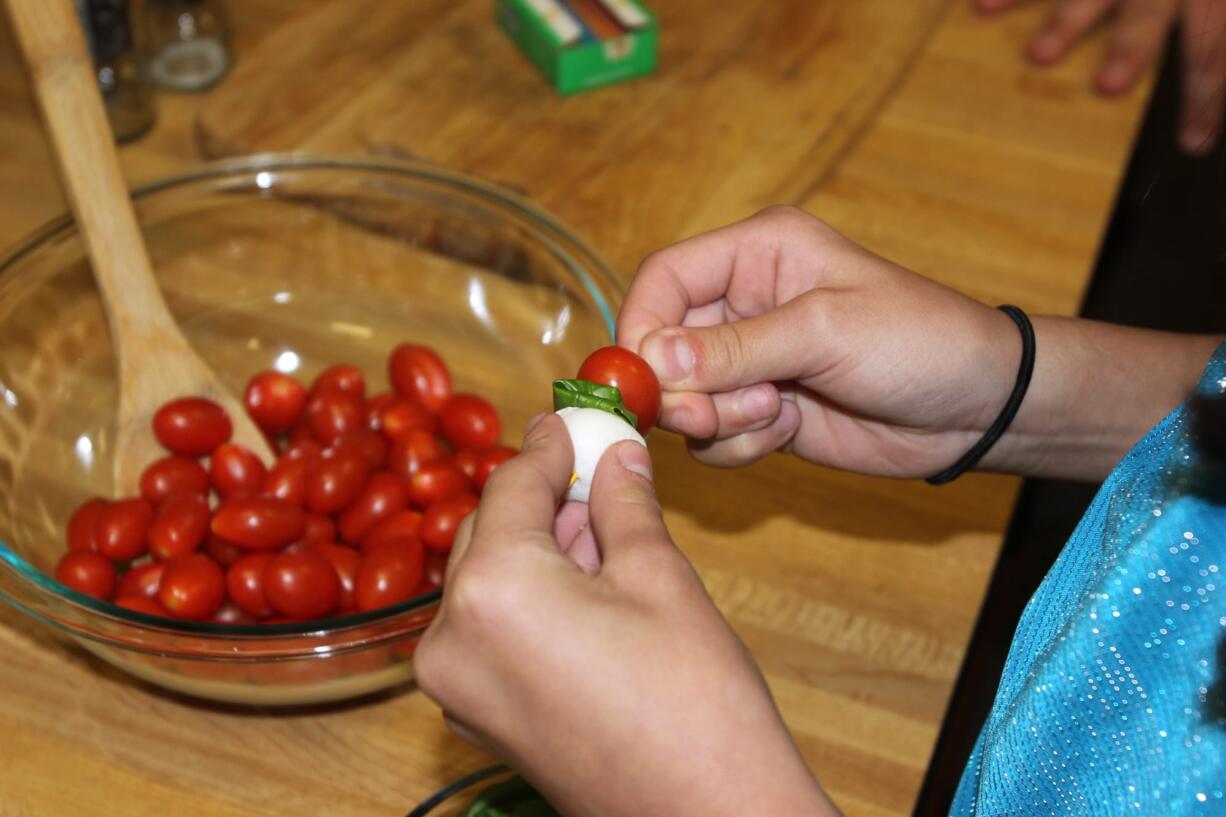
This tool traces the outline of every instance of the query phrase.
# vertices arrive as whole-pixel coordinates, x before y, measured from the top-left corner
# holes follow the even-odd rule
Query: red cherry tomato
[[[214,614],[208,618],[209,623],[227,625],[248,625],[257,623],[257,619],[244,611],[237,605],[231,601],[225,601]]]
[[[287,438],[287,446],[292,447],[300,443],[307,442],[316,442],[312,431],[304,416],[290,431]]]
[[[421,544],[415,538],[403,537],[386,542],[365,555],[359,568],[355,581],[355,599],[358,611],[368,611],[396,604],[412,598],[421,580],[424,564],[424,554]]]
[[[489,402],[475,395],[467,394],[455,394],[445,403],[441,413],[441,434],[454,448],[485,448],[496,444],[500,433],[500,424],[496,411]]]
[[[58,563],[55,572],[55,577],[58,581],[79,592],[97,599],[108,600],[113,593],[117,582],[116,570],[112,562],[105,557],[96,553],[84,551],[66,553]]]
[[[356,610],[354,592],[356,577],[362,559],[358,552],[348,547],[330,543],[317,543],[311,546],[311,550],[328,561],[336,572],[340,585],[340,594],[337,607],[339,612],[345,614]]]
[[[307,438],[291,443],[280,457],[281,460],[289,460],[294,461],[314,459],[323,454],[324,446],[313,438]]]
[[[212,454],[210,466],[210,478],[219,495],[224,498],[233,496],[254,495],[260,491],[266,474],[266,468],[257,455],[239,444],[227,443],[217,448]]]
[[[365,380],[363,374],[357,367],[347,364],[339,364],[330,367],[321,372],[312,383],[311,392],[318,392],[330,389],[335,389],[343,392],[359,400],[363,399],[365,395]]]
[[[314,552],[307,551],[298,553],[283,553],[274,555],[265,568],[263,587],[265,596],[272,608],[283,615],[298,619],[307,620],[320,618],[333,611],[339,603],[341,592],[341,583],[336,571],[328,560]]]
[[[313,462],[306,470],[304,486],[304,498],[306,507],[318,513],[336,513],[345,508],[356,499],[363,489],[369,469],[365,459],[361,455],[348,452],[326,452],[324,456]]]
[[[415,399],[433,412],[440,412],[451,391],[451,376],[441,357],[428,347],[411,344],[401,344],[394,349],[389,360],[389,377],[394,389],[401,395]]]
[[[213,401],[196,397],[176,399],[164,405],[155,414],[153,420],[154,433],[161,444],[173,453],[193,457],[206,456],[231,437],[232,423],[223,408]]]
[[[195,459],[172,455],[154,461],[143,472],[140,481],[140,490],[141,496],[155,506],[171,495],[192,492],[206,495],[209,490],[209,480],[208,473]]]
[[[123,608],[148,615],[166,617],[166,613],[155,598],[136,595],[117,595],[114,603]]]
[[[335,452],[345,451],[359,454],[371,469],[380,469],[386,466],[390,448],[386,439],[380,434],[367,430],[358,430],[347,433],[338,439],[331,447]]]
[[[465,474],[470,480],[474,480],[476,476],[478,465],[483,449],[470,447],[468,448],[462,448],[453,455],[452,460]]]
[[[106,500],[99,498],[91,498],[78,507],[71,517],[67,526],[66,535],[68,550],[76,552],[93,552],[97,550],[97,542],[95,536],[95,527],[98,516],[108,504]]]
[[[108,504],[99,514],[95,523],[95,536],[98,553],[112,560],[132,560],[146,552],[148,530],[153,518],[153,507],[145,498],[119,500]]]
[[[497,446],[482,451],[473,478],[474,484],[480,493],[493,471],[500,465],[513,457],[518,453],[516,449],[504,446]]]
[[[470,494],[458,494],[440,499],[427,507],[422,518],[418,535],[423,545],[430,550],[443,552],[450,551],[460,522],[478,507],[478,499]]]
[[[336,388],[331,388],[312,393],[308,400],[305,412],[306,422],[316,440],[330,445],[348,432],[357,430],[364,427],[364,407],[360,399]]]
[[[425,564],[421,592],[429,592],[443,585],[450,552],[426,551]]]
[[[268,472],[264,479],[261,491],[262,495],[300,506],[304,503],[306,474],[313,460],[302,458],[295,459],[286,454]]]
[[[659,418],[661,403],[661,392],[658,378],[647,362],[631,351],[619,347],[611,346],[594,351],[581,365],[577,375],[579,379],[617,387],[627,408],[636,414],[638,420],[637,429],[640,434],[646,434]]]
[[[472,485],[461,469],[451,461],[423,464],[409,479],[409,498],[412,505],[423,510],[437,500],[457,494],[471,493]]]
[[[403,478],[407,479],[417,472],[422,465],[444,461],[448,455],[437,437],[427,432],[415,430],[393,443],[388,462],[389,469]]]
[[[306,529],[306,514],[301,508],[285,501],[266,497],[244,497],[225,501],[216,511],[211,522],[212,533],[229,543],[250,549],[267,550],[282,547],[301,538]]]
[[[361,551],[365,553],[391,539],[403,537],[416,537],[421,523],[422,514],[416,510],[405,509],[396,512],[384,519],[372,528],[361,541]]]
[[[254,376],[249,382],[245,392],[245,405],[250,416],[265,433],[274,435],[289,432],[298,422],[304,409],[307,398],[307,391],[295,378],[277,371],[265,371]]]
[[[212,616],[221,606],[225,598],[225,578],[221,567],[210,557],[202,553],[191,553],[166,563],[158,593],[158,600],[166,611],[175,617],[188,620],[201,620]]]
[[[257,618],[266,618],[272,616],[274,612],[265,595],[263,587],[264,571],[275,554],[265,552],[249,553],[235,562],[228,569],[225,575],[227,596],[243,611]]]
[[[368,398],[365,408],[366,412],[366,422],[368,430],[377,432],[381,430],[381,413],[386,406],[399,396],[390,392],[384,392]]]
[[[193,552],[201,546],[209,533],[210,509],[207,500],[199,494],[190,493],[172,496],[160,505],[149,528],[148,547],[151,554],[157,559],[165,561]]]
[[[126,597],[139,596],[151,599],[155,597],[160,583],[165,563],[156,561],[131,567],[120,577],[115,593],[117,599]]]
[[[332,518],[326,515],[315,513],[306,513],[306,530],[300,542],[306,545],[311,545],[317,543],[332,543],[336,541],[337,531],[336,525]]]
[[[241,558],[248,554],[248,550],[228,542],[210,533],[207,538],[205,549],[209,555],[223,567],[228,567]]]
[[[339,517],[338,529],[342,539],[350,544],[358,544],[378,524],[408,505],[408,492],[403,480],[398,475],[384,471],[372,475],[359,496]]]
[[[410,431],[419,430],[434,434],[438,428],[438,420],[432,412],[414,399],[400,396],[391,400],[381,409],[379,420],[380,429],[389,439],[396,440],[402,438]]]

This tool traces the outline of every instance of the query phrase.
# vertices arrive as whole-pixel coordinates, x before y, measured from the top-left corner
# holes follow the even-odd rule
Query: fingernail
[[[535,415],[529,420],[525,428],[524,434],[525,438],[529,437],[532,433],[548,415],[548,412],[543,412]]]
[[[622,467],[649,480],[652,480],[652,467],[649,454],[646,448],[636,442],[632,442],[619,445],[617,454],[618,459]]]
[[[777,421],[778,427],[782,433],[790,435],[794,433],[799,427],[801,419],[800,411],[797,405],[793,402],[786,402],[782,405]]]
[[[679,334],[658,334],[649,338],[643,346],[643,357],[663,381],[674,381],[683,379],[689,375],[693,366],[693,352],[688,342]]]
[[[766,387],[759,386],[748,389],[742,393],[738,402],[742,417],[748,422],[755,422],[767,419],[774,413],[775,405],[770,390]]]
[[[1050,33],[1039,34],[1032,43],[1030,49],[1030,53],[1033,58],[1040,61],[1048,61],[1057,57],[1061,47],[1061,41],[1057,35]]]
[[[1208,151],[1211,144],[1212,134],[1210,130],[1200,125],[1195,124],[1183,127],[1180,136],[1180,146],[1186,152],[1193,155],[1200,155]]]
[[[1117,59],[1109,62],[1102,70],[1099,76],[1100,87],[1106,92],[1118,92],[1124,90],[1130,79],[1132,71],[1126,60]]]

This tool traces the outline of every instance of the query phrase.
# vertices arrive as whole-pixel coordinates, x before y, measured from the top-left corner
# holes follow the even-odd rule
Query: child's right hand
[[[665,393],[660,425],[685,435],[696,458],[713,465],[745,465],[779,448],[826,466],[897,477],[923,477],[944,470],[976,443],[997,416],[1015,382],[1022,343],[1016,327],[1005,314],[882,259],[844,239],[819,220],[794,208],[776,207],[736,224],[676,244],[646,258],[633,282],[618,322],[618,343],[643,355],[657,372]]]

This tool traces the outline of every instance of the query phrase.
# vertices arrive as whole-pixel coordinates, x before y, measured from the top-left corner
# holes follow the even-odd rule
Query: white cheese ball
[[[564,498],[587,503],[589,499],[592,481],[598,464],[605,451],[620,441],[633,440],[645,446],[645,440],[631,425],[611,413],[592,408],[569,407],[558,410],[556,414],[561,417],[569,433],[574,451],[574,479]]]

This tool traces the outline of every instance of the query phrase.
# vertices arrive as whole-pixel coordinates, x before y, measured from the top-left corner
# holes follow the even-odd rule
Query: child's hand
[[[1171,27],[1177,20],[1182,29],[1184,58],[1184,98],[1180,142],[1183,150],[1194,155],[1209,152],[1219,139],[1226,100],[1226,0],[1056,0],[1045,24],[1029,43],[1028,55],[1035,62],[1046,65],[1063,59],[1090,30],[1111,14],[1115,16],[1108,53],[1095,79],[1100,92],[1111,94],[1129,91],[1161,54]],[[1017,6],[1021,0],[974,0],[979,11],[993,13]]]
[[[557,416],[548,415],[528,432],[522,453],[497,468],[485,489],[479,510],[461,525],[451,557],[441,609],[414,656],[420,688],[441,705],[455,732],[505,758],[566,814],[641,817],[693,814],[834,814],[788,735],[753,659],[718,612],[695,573],[671,541],[657,507],[647,450],[635,442],[622,443],[607,451],[595,475],[590,506],[568,505],[555,517],[558,500],[566,490],[573,457],[567,433]],[[590,559],[597,546],[603,559]]]
[[[741,465],[780,448],[822,465],[897,477],[929,476],[948,467],[979,439],[994,420],[1015,383],[1021,346],[1018,330],[1005,314],[899,267],[847,241],[818,220],[794,208],[772,208],[745,221],[685,241],[650,256],[640,267],[619,317],[618,343],[639,352],[655,368],[664,391],[661,425],[689,437],[695,457],[713,465]]]

